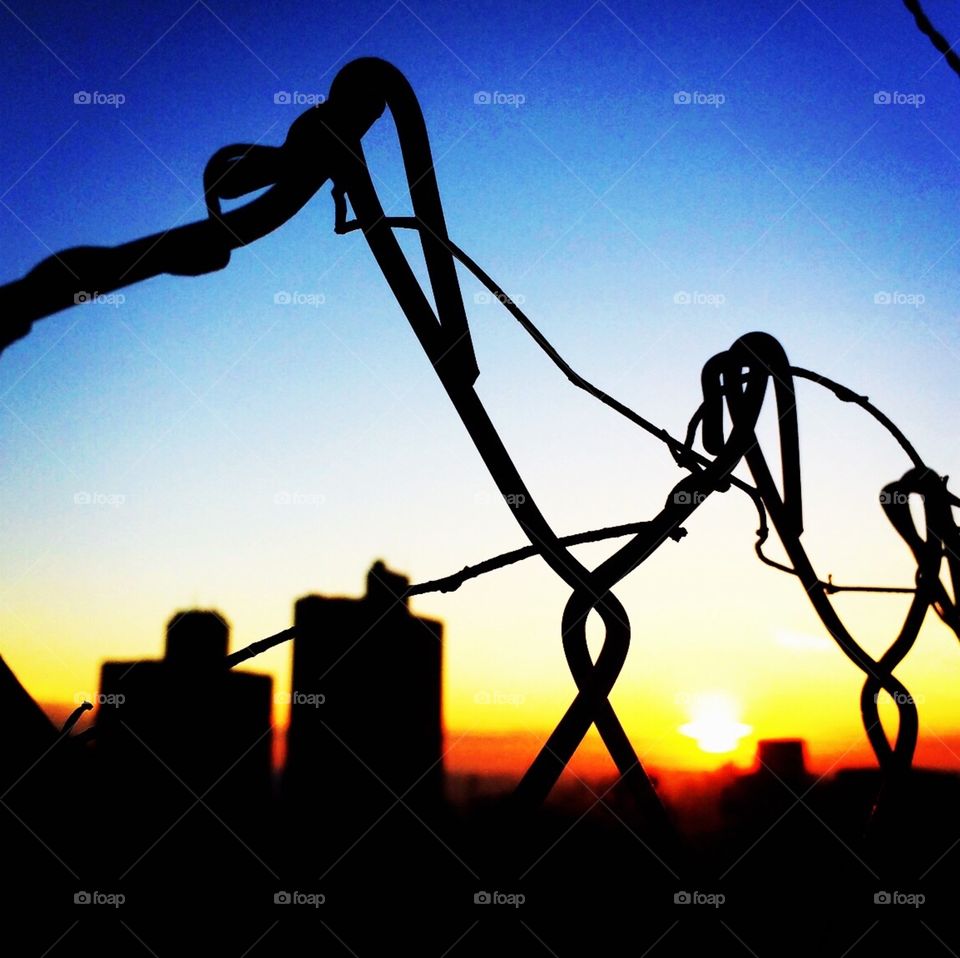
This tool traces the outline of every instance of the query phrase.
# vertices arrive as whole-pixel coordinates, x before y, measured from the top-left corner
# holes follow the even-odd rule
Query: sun
[[[691,721],[679,727],[679,731],[684,735],[695,739],[700,749],[704,752],[715,754],[733,752],[737,747],[739,740],[751,732],[752,727],[739,721],[739,711],[738,704],[732,696],[724,692],[697,693],[691,700],[690,707]]]

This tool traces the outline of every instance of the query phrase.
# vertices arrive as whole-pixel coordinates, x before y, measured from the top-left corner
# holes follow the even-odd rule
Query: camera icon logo
[[[90,893],[86,891],[79,891],[74,894],[73,898],[74,904],[90,904],[92,899]]]
[[[691,894],[686,891],[680,891],[675,893],[673,899],[675,904],[691,904]]]
[[[290,904],[292,899],[290,893],[286,891],[279,891],[274,894],[274,904]]]
[[[876,105],[887,105],[891,103],[892,99],[890,93],[886,91],[879,91],[874,94],[873,100]]]
[[[93,101],[90,93],[86,91],[76,91],[73,96],[73,102],[76,104],[89,104]]]
[[[673,102],[678,105],[686,105],[692,103],[692,98],[690,93],[686,91],[679,91],[674,93],[673,98]]]
[[[475,104],[482,105],[486,105],[491,103],[491,94],[487,91],[479,91],[474,94],[473,100]]]
[[[274,94],[274,104],[285,105],[291,103],[291,94],[286,91],[279,91]]]
[[[273,298],[274,304],[281,305],[289,305],[292,301],[292,296],[290,292],[282,290],[276,292]]]
[[[874,894],[874,904],[891,904],[891,896],[889,892],[885,891],[879,891]]]
[[[486,891],[479,891],[474,894],[474,904],[490,904],[492,899],[490,893]]]

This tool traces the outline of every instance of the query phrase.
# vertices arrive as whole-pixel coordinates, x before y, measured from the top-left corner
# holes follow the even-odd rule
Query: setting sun
[[[695,739],[700,749],[705,752],[718,754],[734,751],[740,739],[752,732],[752,727],[739,721],[739,705],[728,693],[720,692],[699,694],[693,697],[690,704],[690,710],[692,721],[679,727],[679,731],[684,735]]]

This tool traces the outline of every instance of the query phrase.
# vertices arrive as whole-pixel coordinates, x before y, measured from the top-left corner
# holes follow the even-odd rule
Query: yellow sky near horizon
[[[658,580],[706,573],[711,558],[692,554],[692,535],[680,543],[668,543],[647,570],[652,582],[645,581],[642,572],[615,590],[625,602],[633,627],[632,646],[611,699],[643,762],[654,767],[708,770],[730,763],[750,767],[758,738],[804,738],[815,767],[873,764],[860,722],[859,703],[862,676],[826,635],[793,579],[762,566],[749,556],[711,581],[698,578],[690,602],[656,602]],[[458,593],[414,598],[413,611],[445,620],[444,713],[448,770],[519,775],[572,699],[575,688],[564,663],[557,627],[566,589],[536,562],[531,561],[463,586]],[[30,620],[7,632],[8,662],[38,701],[74,703],[97,692],[98,662],[92,648],[113,648],[116,657],[161,655],[163,625],[172,608],[161,614],[149,642],[133,643],[123,633],[123,617],[107,616],[104,630],[89,629],[89,646],[57,640],[58,604],[50,603],[33,613],[34,629],[49,630],[50,641],[31,646],[24,640]],[[918,762],[960,770],[957,680],[960,664],[956,638],[930,613],[916,648],[897,672],[916,699],[921,719]],[[878,656],[907,606],[905,596],[837,596],[837,608],[868,650]],[[736,720],[750,728],[728,752],[708,753],[680,729],[694,718],[696,702],[720,693],[732,701]],[[273,673],[278,694],[289,690],[290,647],[284,644],[244,667]],[[612,767],[593,729],[576,761],[594,774]],[[232,650],[289,624],[290,610],[256,631],[234,622]],[[587,631],[593,655],[602,643],[602,630],[592,620]],[[885,700],[880,711],[890,732],[896,728],[896,709]],[[278,728],[287,720],[282,700],[275,706]],[[610,547],[592,546],[578,551],[604,555]],[[741,584],[735,594],[722,584],[731,577]],[[906,566],[889,573],[903,576]]]

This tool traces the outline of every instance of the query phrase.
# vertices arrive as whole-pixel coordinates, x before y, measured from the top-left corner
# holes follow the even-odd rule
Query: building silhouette
[[[206,857],[222,868],[237,854],[237,844],[228,832],[241,829],[246,843],[257,843],[261,822],[268,823],[272,776],[272,677],[230,670],[225,666],[230,626],[217,611],[178,611],[167,623],[165,656],[160,660],[110,661],[103,663],[96,726],[96,762],[103,789],[107,828],[121,823],[134,836],[157,831],[159,822],[170,824],[184,816],[156,853],[174,856],[190,845],[193,858],[202,861],[204,856],[196,854],[198,842],[210,852]]]
[[[809,776],[806,764],[806,746],[803,739],[795,738],[759,740],[757,744],[757,774],[767,774],[786,784],[797,786],[803,784]]]
[[[801,738],[758,740],[754,770],[741,776],[725,789],[724,802],[728,814],[734,819],[754,822],[763,821],[782,813],[813,780],[806,766],[806,744]]]
[[[316,841],[328,849],[347,844],[400,800],[419,815],[430,816],[440,806],[443,790],[441,681],[443,624],[411,614],[405,594],[409,581],[377,561],[368,572],[366,595],[361,598],[306,596],[296,602],[291,702],[283,792],[295,820],[308,815],[327,824],[325,835],[318,826]]]
[[[4,913],[10,917],[21,907],[36,907],[39,889],[52,900],[58,893],[66,898],[69,875],[53,855],[37,853],[43,851],[37,836],[72,862],[81,860],[84,848],[74,828],[73,814],[84,815],[86,795],[90,785],[82,754],[75,743],[55,726],[0,656],[0,725],[4,730],[0,740],[0,845],[3,849],[4,870],[8,877],[4,890]]]

